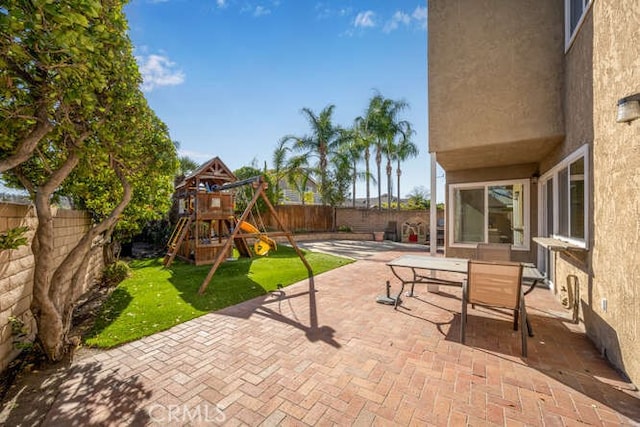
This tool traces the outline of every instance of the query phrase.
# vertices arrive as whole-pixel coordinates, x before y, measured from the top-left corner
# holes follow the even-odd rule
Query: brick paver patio
[[[405,299],[400,310],[375,303],[375,297],[384,292],[384,282],[392,278],[385,263],[399,253],[384,252],[286,288],[282,291],[195,319],[153,336],[107,351],[88,355],[76,361],[43,425],[268,425],[500,425],[505,426],[638,425],[640,406],[639,394],[610,367],[547,289],[536,289],[526,299],[535,337],[529,339],[529,358],[520,358],[519,334],[510,328],[511,315],[479,308],[470,310],[466,346],[459,343],[460,289],[448,287],[435,294],[417,286],[418,297]]]

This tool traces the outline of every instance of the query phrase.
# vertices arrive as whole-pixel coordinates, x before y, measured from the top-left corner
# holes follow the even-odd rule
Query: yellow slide
[[[264,235],[253,225],[245,221],[242,221],[238,224],[241,230],[247,233],[257,234],[258,241],[254,245],[254,250],[256,254],[261,255],[265,255],[271,250],[277,250],[277,245],[275,241]]]

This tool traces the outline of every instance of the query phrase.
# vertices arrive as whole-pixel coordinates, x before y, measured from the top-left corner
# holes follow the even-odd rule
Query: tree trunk
[[[401,172],[400,165],[400,161],[398,158],[397,165],[397,172],[396,170],[397,176],[397,196],[398,200],[397,207],[397,211],[400,212],[400,182]]]
[[[319,156],[320,176],[321,180],[320,185],[320,191],[322,203],[323,206],[326,206],[326,199],[327,201],[326,193],[327,189],[326,184],[327,162],[327,153],[326,144],[321,143],[319,149]]]
[[[392,171],[391,160],[389,156],[387,156],[386,175],[387,173],[387,184],[388,198],[387,196],[388,202],[388,211],[391,211],[392,207],[392,186],[393,188],[392,181]]]
[[[38,223],[32,246],[34,254],[34,275],[32,309],[38,328],[37,337],[41,344],[43,350],[50,360],[57,361],[61,359],[65,351],[65,333],[61,314],[52,297],[52,287],[54,272],[54,230],[53,217],[51,210],[50,200],[53,193],[76,166],[79,160],[76,150],[70,152],[66,160],[60,168],[52,173],[48,181],[37,189],[35,196],[35,204]]]
[[[381,160],[382,162],[380,147],[378,147],[376,154],[377,176],[378,198],[378,208],[380,211],[381,207],[381,200],[382,202],[381,195]]]
[[[357,173],[357,169],[356,171],[357,166],[356,162],[354,159],[353,166],[353,171],[352,192],[352,207],[355,208],[356,206],[356,189]]]
[[[71,326],[71,317],[74,303],[79,294],[79,288],[85,275],[91,252],[91,245],[96,236],[109,230],[124,210],[132,197],[132,190],[124,175],[115,164],[114,169],[123,186],[123,199],[107,218],[90,229],[67,255],[57,268],[54,268],[53,247],[54,236],[53,219],[51,212],[50,200],[53,193],[74,168],[78,161],[77,153],[72,152],[63,166],[54,172],[48,182],[39,188],[36,194],[36,210],[39,222],[34,241],[34,283],[32,309],[38,325],[37,337],[41,344],[44,352],[51,361],[60,361],[68,349],[69,342],[67,335]]]
[[[365,151],[365,158],[366,170],[365,174],[366,184],[366,205],[367,211],[370,207],[370,152],[368,146]]]
[[[38,326],[37,337],[44,351],[51,360],[60,360],[63,354],[63,329],[62,320],[50,296],[51,277],[54,266],[54,249],[53,245],[54,237],[53,218],[49,202],[49,194],[38,192],[35,201],[38,223],[32,246],[34,257],[33,297],[31,308]]]

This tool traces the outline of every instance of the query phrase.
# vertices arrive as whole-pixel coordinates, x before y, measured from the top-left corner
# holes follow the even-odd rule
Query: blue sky
[[[417,186],[429,187],[429,159],[427,142],[426,41],[426,2],[417,0],[324,1],[306,0],[132,0],[125,9],[129,20],[130,34],[144,79],[143,89],[152,108],[169,127],[172,139],[181,142],[181,153],[201,162],[217,155],[233,170],[256,161],[261,167],[266,160],[270,167],[272,154],[279,139],[287,134],[304,135],[309,129],[300,108],[307,107],[317,112],[330,104],[335,104],[335,123],[345,126],[352,124],[354,118],[362,114],[375,90],[392,99],[404,99],[412,107],[402,116],[413,124],[416,131],[414,141],[420,150],[420,157],[404,164],[401,184],[403,196]],[[365,193],[364,183],[359,183],[358,196]]]

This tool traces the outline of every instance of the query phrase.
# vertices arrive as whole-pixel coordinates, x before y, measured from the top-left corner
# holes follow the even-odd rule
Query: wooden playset
[[[220,264],[232,256],[234,244],[241,257],[252,257],[251,243],[255,255],[265,255],[277,248],[274,237],[285,236],[300,258],[311,275],[311,268],[293,239],[292,233],[285,228],[265,193],[268,184],[259,176],[239,181],[219,158],[215,157],[200,167],[176,186],[175,196],[178,202],[179,218],[169,240],[167,253],[164,259],[164,265],[168,268],[176,257],[196,265],[214,264],[200,288],[200,293],[203,293]],[[270,211],[280,230],[273,232],[267,231],[256,205],[260,197]],[[251,188],[253,194],[239,218],[234,211],[237,192],[240,187]]]

